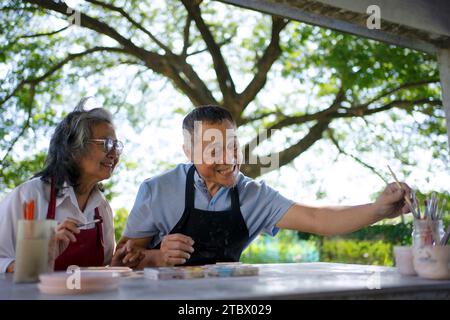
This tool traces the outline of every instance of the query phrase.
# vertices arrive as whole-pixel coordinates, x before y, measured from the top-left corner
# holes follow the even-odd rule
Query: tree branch
[[[135,45],[132,41],[124,37],[107,24],[99,20],[93,18],[85,14],[80,12],[80,25],[87,28],[109,37],[115,40],[124,47],[125,50],[139,58],[154,66],[155,69],[161,70],[164,61],[165,61],[164,57],[153,52],[148,51]],[[42,8],[48,9],[62,14],[68,17],[73,16],[73,11],[63,2],[56,2],[49,0],[23,0],[26,2],[37,5]]]
[[[255,66],[256,72],[253,78],[243,92],[238,95],[239,103],[241,107],[240,112],[244,111],[250,102],[253,101],[256,96],[264,86],[267,80],[267,75],[274,62],[278,59],[282,52],[281,48],[279,44],[280,38],[280,33],[284,27],[288,24],[288,21],[278,17],[272,17],[272,30],[271,39],[261,58],[256,62]]]
[[[263,134],[261,133],[250,142],[243,147],[243,153],[247,159],[258,143],[270,138],[272,134],[271,130],[278,129],[295,124],[300,124],[312,121],[319,121],[310,131],[316,129],[315,133],[309,134],[297,144],[290,147],[280,153],[280,167],[293,159],[305,150],[304,148],[308,147],[316,141],[317,135],[327,128],[329,123],[334,119],[346,117],[365,116],[391,109],[395,107],[400,108],[407,109],[415,105],[425,104],[434,105],[442,105],[442,101],[438,100],[431,100],[427,98],[409,101],[399,100],[393,101],[379,108],[369,109],[360,107],[347,109],[347,113],[338,113],[337,110],[344,97],[343,89],[341,90],[331,107],[318,113],[305,115],[296,117],[289,117],[282,120],[271,126],[268,131]],[[256,166],[250,165],[243,165],[242,169],[245,174],[254,177],[260,175],[259,170],[263,167],[258,159],[258,163]],[[360,160],[355,158],[355,160],[369,168],[367,165],[363,164]],[[308,145],[308,141],[313,141]],[[353,157],[351,154],[346,155]]]
[[[80,12],[80,25],[87,28],[109,37],[115,40],[122,45],[125,51],[143,61],[147,67],[155,72],[166,76],[173,81],[176,86],[185,93],[194,104],[202,104],[217,103],[212,94],[205,84],[200,78],[189,64],[181,57],[170,54],[162,55],[146,50],[137,46],[130,40],[124,37],[107,24]],[[48,0],[23,0],[25,1],[53,11],[58,12],[69,17],[69,8],[64,2],[55,2]],[[184,78],[181,74],[185,74]]]
[[[9,154],[12,150],[20,138],[24,135],[26,131],[30,126],[31,119],[32,115],[32,108],[34,100],[35,94],[35,90],[36,84],[32,83],[30,85],[29,97],[27,114],[27,118],[21,130],[17,136],[13,139],[5,154],[1,160],[0,165],[3,165]]]
[[[51,36],[61,32],[69,28],[72,25],[68,25],[68,26],[62,28],[55,31],[44,33],[40,33],[27,35],[19,36],[16,40],[16,41],[20,39],[27,38],[32,38],[44,36]]]
[[[436,79],[431,79],[414,82],[408,83],[403,84],[395,88],[385,91],[372,99],[363,104],[359,105],[361,107],[368,106],[384,97],[388,96],[396,92],[400,91],[404,89],[418,87],[422,86],[426,84],[436,83],[440,82],[440,78],[434,78]]]
[[[348,108],[345,113],[338,114],[336,117],[361,117],[373,114],[391,109],[395,107],[397,108],[406,109],[410,108],[415,105],[429,104],[430,106],[442,105],[442,101],[437,99],[430,100],[429,98],[421,98],[423,99],[411,100],[395,100],[388,103],[387,104],[377,108],[369,109],[368,106],[362,105],[355,107]]]
[[[185,26],[183,30],[183,48],[181,54],[182,56],[186,57],[187,55],[187,51],[190,45],[189,37],[190,35],[190,28],[192,20],[192,19],[189,13],[188,14],[186,20]]]
[[[235,85],[221,51],[212,34],[201,15],[199,4],[190,0],[182,0],[183,4],[194,21],[212,57],[214,68],[223,97],[224,103],[224,107],[230,108],[234,105],[234,101],[236,94]],[[234,115],[237,115],[235,110],[231,110]]]
[[[275,170],[287,164],[297,157],[302,153],[312,146],[315,142],[321,139],[324,131],[329,127],[330,120],[321,120],[316,123],[302,139],[295,144],[286,149],[279,153],[279,165],[276,167],[267,167],[261,163],[261,157],[257,157],[257,164],[245,164],[241,166],[241,171],[246,175],[250,177],[256,177],[261,174],[261,170],[263,167],[265,173]],[[269,158],[273,159],[272,157]]]
[[[23,7],[7,6],[2,6],[4,7],[0,7],[0,11],[16,11],[20,10],[33,12],[34,10],[33,8],[29,7]]]
[[[332,104],[326,109],[316,113],[312,114],[308,114],[297,116],[286,117],[267,128],[260,134],[247,144],[244,147],[244,152],[249,155],[253,150],[257,143],[260,143],[270,138],[273,130],[278,130],[295,124],[297,125],[306,123],[312,121],[319,121],[327,119],[332,117],[332,116],[340,106],[342,102],[345,98],[345,92],[342,87],[337,94]]]
[[[169,76],[179,89],[180,88],[187,95],[193,103],[197,105],[204,104],[217,104],[217,102],[210,91],[190,65],[186,62],[185,57],[178,58],[171,50],[171,49],[158,40],[154,35],[135,20],[122,8],[96,0],[85,0],[94,4],[119,13],[129,21],[134,26],[145,33],[147,35],[161,48],[165,51],[167,62],[171,66],[167,66],[162,74]],[[188,35],[190,22],[190,17],[188,14],[188,19],[184,36],[188,39]],[[186,77],[184,78],[179,74],[184,73]],[[149,67],[154,70],[156,70],[150,65]]]
[[[286,117],[285,115],[280,112],[280,110],[275,110],[277,111],[273,111],[260,114],[253,117],[245,118],[241,118],[241,120],[238,124],[237,122],[238,127],[256,121],[261,120],[267,117],[272,115],[276,115],[284,117]]]
[[[172,54],[172,51],[165,45],[160,41],[148,30],[130,16],[123,8],[119,7],[96,0],[85,0],[95,5],[97,5],[109,10],[114,11],[119,13],[131,23],[135,27],[143,32],[151,39],[162,49],[168,54]]]
[[[332,129],[329,128],[327,131],[329,137],[332,142],[336,148],[337,148],[338,152],[346,156],[350,157],[364,167],[368,169],[378,176],[384,183],[388,184],[388,180],[383,177],[374,167],[364,162],[360,159],[353,155],[349,153],[348,153],[342,149],[333,134]]]
[[[47,78],[63,67],[64,65],[73,60],[95,52],[103,51],[116,52],[126,52],[122,48],[116,47],[95,47],[85,51],[68,55],[68,56],[53,66],[42,75],[36,78],[29,78],[24,80],[19,83],[13,91],[2,100],[0,102],[0,107],[8,100],[16,94],[23,86],[27,84],[36,85],[40,82]]]
[[[183,56],[189,57],[198,54],[208,51],[208,48],[203,48],[205,49],[198,50],[190,53],[187,53]],[[226,38],[228,39],[223,39],[225,40],[219,43],[218,44],[219,47],[223,47],[222,46],[227,44],[231,42],[232,38]]]

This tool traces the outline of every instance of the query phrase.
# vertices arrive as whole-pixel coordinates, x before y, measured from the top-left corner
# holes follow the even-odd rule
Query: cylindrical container
[[[56,242],[55,235],[57,221],[53,220],[19,220],[18,225],[18,229],[16,239],[16,255],[14,271],[14,282],[37,282],[40,274],[43,273],[52,272],[54,268]]]
[[[416,272],[414,268],[413,261],[413,254],[412,247],[406,246],[395,246],[394,251],[396,266],[400,274],[408,276],[412,276],[416,275]]]
[[[413,224],[412,241],[414,247],[422,247],[435,245],[439,245],[441,240],[445,234],[444,227],[442,220],[437,220],[425,219],[423,220],[415,219]]]
[[[423,278],[439,280],[446,280],[450,279],[450,246],[445,246],[435,245],[437,246],[418,247],[414,247],[413,252],[414,262],[414,267],[418,275]]]

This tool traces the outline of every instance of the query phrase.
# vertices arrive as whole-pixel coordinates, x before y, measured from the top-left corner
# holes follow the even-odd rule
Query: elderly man
[[[282,228],[323,235],[330,235],[348,233],[369,225],[388,217],[393,217],[409,212],[409,208],[404,202],[404,195],[409,196],[410,190],[406,184],[402,184],[402,189],[397,188],[395,184],[389,184],[375,202],[356,206],[322,207],[313,207],[297,203],[284,197],[263,182],[257,182],[239,172],[240,156],[236,134],[236,125],[230,113],[221,107],[213,106],[201,106],[188,113],[183,122],[184,140],[183,150],[191,163],[180,164],[170,171],[144,181],[140,187],[136,200],[127,222],[124,234],[119,246],[132,241],[134,245],[145,250],[145,258],[140,266],[199,265],[220,262],[238,262],[242,252],[251,241],[261,232],[274,236]],[[133,263],[126,256],[123,263]]]

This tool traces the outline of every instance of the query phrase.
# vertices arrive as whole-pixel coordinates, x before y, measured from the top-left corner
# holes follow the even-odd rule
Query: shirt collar
[[[198,173],[196,169],[194,172],[194,183],[196,187],[205,192],[209,194],[206,184],[199,174]],[[240,172],[239,172],[237,177],[236,180],[236,184],[241,178],[242,173]],[[229,187],[221,186],[219,190],[219,191],[223,189],[231,189],[231,187]]]
[[[204,181],[200,176],[197,171],[196,169],[194,172],[194,182],[195,186],[204,192],[209,193],[205,182]]]
[[[75,192],[73,187],[68,185],[66,181],[63,186],[62,192],[62,196],[56,198],[56,207],[60,206],[68,198],[74,207],[78,208],[78,203]],[[106,200],[100,190],[95,186],[88,200],[85,210],[86,212],[92,210],[93,210]]]

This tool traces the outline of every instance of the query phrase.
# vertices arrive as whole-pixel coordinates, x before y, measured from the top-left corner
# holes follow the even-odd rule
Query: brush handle
[[[402,187],[400,183],[392,169],[391,169],[389,165],[387,166],[393,177],[396,183],[400,190],[402,190]],[[414,215],[416,215],[414,211],[415,211],[413,206],[412,205],[411,201],[410,201],[405,194],[404,199],[409,206]]]
[[[448,242],[450,237],[450,225],[449,225],[446,232],[444,236],[441,240],[440,243],[440,245],[444,246],[447,245]]]
[[[78,224],[77,226],[78,228],[87,226],[88,225],[95,224],[103,221],[101,220],[103,219],[97,219],[93,220],[93,221],[82,224]]]

